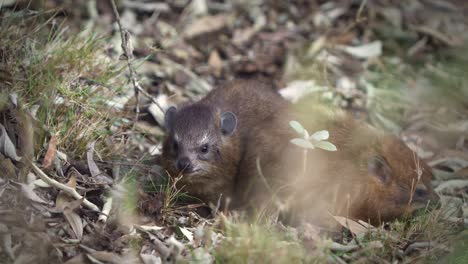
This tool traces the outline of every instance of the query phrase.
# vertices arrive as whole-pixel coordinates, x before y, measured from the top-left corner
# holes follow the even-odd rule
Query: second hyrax
[[[246,208],[262,210],[266,207],[286,205],[301,218],[312,221],[318,221],[329,213],[377,223],[395,218],[439,200],[430,183],[432,175],[430,168],[422,161],[397,138],[355,121],[347,115],[315,107],[308,101],[293,105],[286,101],[271,87],[259,81],[237,80],[228,83],[210,92],[200,101],[177,108],[171,107],[166,113],[165,120],[168,133],[163,146],[162,165],[172,177],[183,176],[177,185],[190,195],[209,203],[216,204],[220,201],[230,208]],[[290,120],[297,120],[310,132],[327,129],[331,135],[329,141],[336,145],[337,151],[333,152],[317,149],[307,151],[289,142],[298,135],[289,125]]]

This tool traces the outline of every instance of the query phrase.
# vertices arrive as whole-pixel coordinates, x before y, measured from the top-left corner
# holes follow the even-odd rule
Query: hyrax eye
[[[177,153],[178,149],[178,143],[175,141],[173,141],[173,146],[172,146],[174,151],[176,151]]]
[[[200,152],[204,154],[208,153],[209,149],[209,148],[208,144],[205,144],[200,147]]]

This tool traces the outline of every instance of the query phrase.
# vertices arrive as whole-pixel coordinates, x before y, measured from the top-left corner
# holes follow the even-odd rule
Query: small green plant
[[[330,142],[326,141],[329,137],[329,133],[327,130],[323,130],[313,133],[315,134],[310,135],[308,131],[298,122],[293,120],[289,123],[292,128],[302,137],[300,138],[295,138],[291,140],[291,144],[292,143],[296,145],[305,149],[313,149],[318,148],[329,151],[336,151],[337,149],[335,145]]]
[[[337,149],[335,145],[330,142],[326,141],[329,137],[329,133],[327,130],[323,130],[313,133],[315,134],[310,135],[308,131],[297,121],[294,120],[289,123],[292,128],[302,137],[296,138],[290,140],[290,142],[304,149],[303,152],[303,171],[302,173],[303,177],[306,173],[307,167],[307,158],[308,150],[318,148],[329,151],[336,151]]]

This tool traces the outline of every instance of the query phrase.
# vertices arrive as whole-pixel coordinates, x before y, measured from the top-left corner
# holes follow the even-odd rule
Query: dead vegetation
[[[192,0],[148,2],[144,1],[116,1],[122,25],[129,33],[130,44],[124,45],[133,55],[122,56],[121,31],[117,25],[111,3],[107,1],[3,1],[0,12],[0,168],[3,172],[0,182],[0,260],[7,263],[169,263],[176,262],[287,263],[291,262],[374,263],[445,262],[462,263],[467,261],[468,191],[468,89],[466,41],[468,37],[467,4],[462,1],[443,1],[421,0],[404,3],[397,1],[226,1]],[[252,76],[271,80],[286,99],[294,101],[306,94],[313,94],[320,100],[343,108],[375,125],[400,135],[410,147],[434,168],[433,184],[443,200],[441,208],[377,227],[336,216],[343,229],[341,233],[328,233],[307,223],[292,228],[266,217],[252,224],[243,220],[242,212],[217,212],[214,217],[202,214],[203,203],[187,204],[183,191],[177,190],[155,163],[163,134],[161,109],[188,100],[195,100],[224,80]],[[151,96],[135,96],[135,82]],[[142,109],[136,119],[136,105]],[[129,73],[128,61],[134,68]]]

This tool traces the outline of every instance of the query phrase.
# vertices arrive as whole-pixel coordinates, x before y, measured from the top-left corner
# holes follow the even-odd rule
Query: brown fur
[[[203,171],[183,176],[179,186],[183,186],[188,193],[205,201],[216,204],[221,194],[232,199],[232,207],[251,207],[258,208],[273,201],[272,196],[281,201],[289,201],[288,205],[299,217],[314,221],[321,221],[328,211],[334,214],[377,223],[399,217],[417,207],[438,199],[430,184],[431,175],[430,168],[420,160],[396,137],[384,134],[364,124],[358,123],[345,114],[311,107],[313,103],[305,101],[294,106],[285,101],[271,88],[261,82],[238,80],[229,83],[211,92],[199,102],[183,107],[177,111],[175,125],[171,130],[164,144],[162,163],[173,177],[181,173],[175,168],[174,161],[177,155],[171,147],[176,133],[189,140],[184,142],[191,146],[208,131],[209,138],[216,142],[218,154],[208,161],[196,161]],[[307,154],[307,166],[304,174],[303,167],[304,150],[291,144],[290,139],[298,136],[289,126],[289,120],[299,120],[310,133],[325,129],[330,132],[330,141],[337,146],[338,152],[329,152],[319,149],[309,150]],[[226,111],[232,111],[237,117],[237,128],[231,136],[215,136],[219,128],[220,114]],[[418,179],[417,167],[418,163],[422,173]],[[202,109],[209,109],[210,114],[202,114]],[[418,186],[418,195],[411,195]],[[256,168],[259,163],[262,173]],[[372,164],[384,164],[376,167]]]

